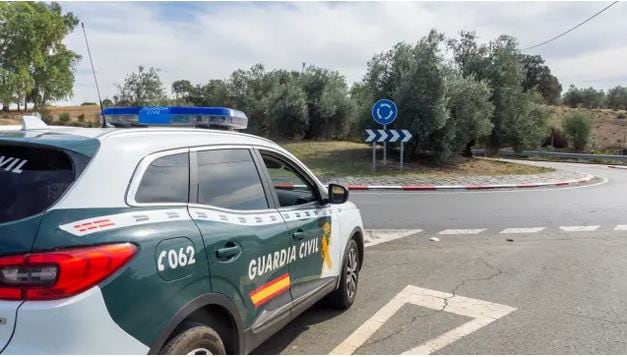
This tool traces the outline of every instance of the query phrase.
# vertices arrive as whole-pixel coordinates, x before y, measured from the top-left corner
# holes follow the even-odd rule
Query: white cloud
[[[295,3],[61,3],[64,8],[74,12],[86,25],[103,95],[110,98],[115,92],[114,83],[121,82],[126,74],[137,69],[138,64],[159,67],[166,86],[176,79],[188,79],[201,84],[212,78],[225,78],[235,69],[262,63],[268,68],[300,69],[302,62],[337,69],[345,75],[350,83],[360,80],[365,72],[367,62],[373,54],[390,48],[399,41],[415,42],[433,27],[452,37],[461,30],[474,30],[485,41],[504,33],[516,36],[524,47],[549,38],[591,15],[607,3],[485,2],[440,2]],[[627,24],[624,20],[627,7],[619,3],[598,18],[560,39],[533,52],[542,55],[563,84],[592,85],[603,88],[625,83],[627,79],[627,57]],[[66,39],[67,45],[85,57],[79,66],[72,102],[93,101],[96,97],[82,34],[78,29]]]

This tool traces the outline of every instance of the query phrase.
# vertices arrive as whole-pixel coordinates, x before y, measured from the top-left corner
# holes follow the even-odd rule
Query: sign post
[[[404,144],[412,139],[413,136],[409,130],[404,129],[400,130],[392,129],[365,129],[365,143],[372,143],[372,169],[374,174],[376,167],[376,143],[385,143],[389,142],[400,143],[400,169],[403,170],[404,162]]]
[[[398,113],[398,109],[396,105],[392,100],[388,99],[380,99],[376,102],[375,102],[371,109],[371,115],[374,121],[379,124],[383,126],[383,132],[387,131],[387,125],[391,124],[397,117]],[[383,163],[386,164],[387,158],[387,141],[382,139],[383,145]],[[375,171],[376,163],[376,144],[377,143],[373,142],[373,172]]]

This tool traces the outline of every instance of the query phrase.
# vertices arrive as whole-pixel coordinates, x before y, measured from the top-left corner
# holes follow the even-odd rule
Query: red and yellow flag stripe
[[[264,284],[251,292],[249,295],[256,308],[262,305],[273,298],[285,292],[289,289],[290,285],[290,277],[288,273],[287,273]]]

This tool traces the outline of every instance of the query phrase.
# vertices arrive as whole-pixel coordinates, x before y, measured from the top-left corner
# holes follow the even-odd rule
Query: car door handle
[[[303,240],[306,236],[304,231],[299,229],[300,230],[294,231],[292,235],[293,239],[298,241]]]
[[[229,246],[222,248],[221,248],[216,251],[216,255],[219,260],[228,260],[240,254],[242,250],[240,246],[238,245],[231,245],[233,246]]]

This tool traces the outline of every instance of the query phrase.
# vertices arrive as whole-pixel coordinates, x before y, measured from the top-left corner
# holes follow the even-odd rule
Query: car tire
[[[179,329],[179,333],[169,340],[167,344],[161,349],[160,354],[165,355],[210,354],[219,355],[227,354],[221,337],[215,330],[208,326],[200,323],[191,322],[185,324]]]
[[[359,248],[357,242],[353,239],[350,240],[343,259],[343,264],[341,274],[340,287],[327,296],[327,301],[331,307],[344,310],[350,308],[354,301],[356,296],[358,284],[360,267],[359,252]]]

